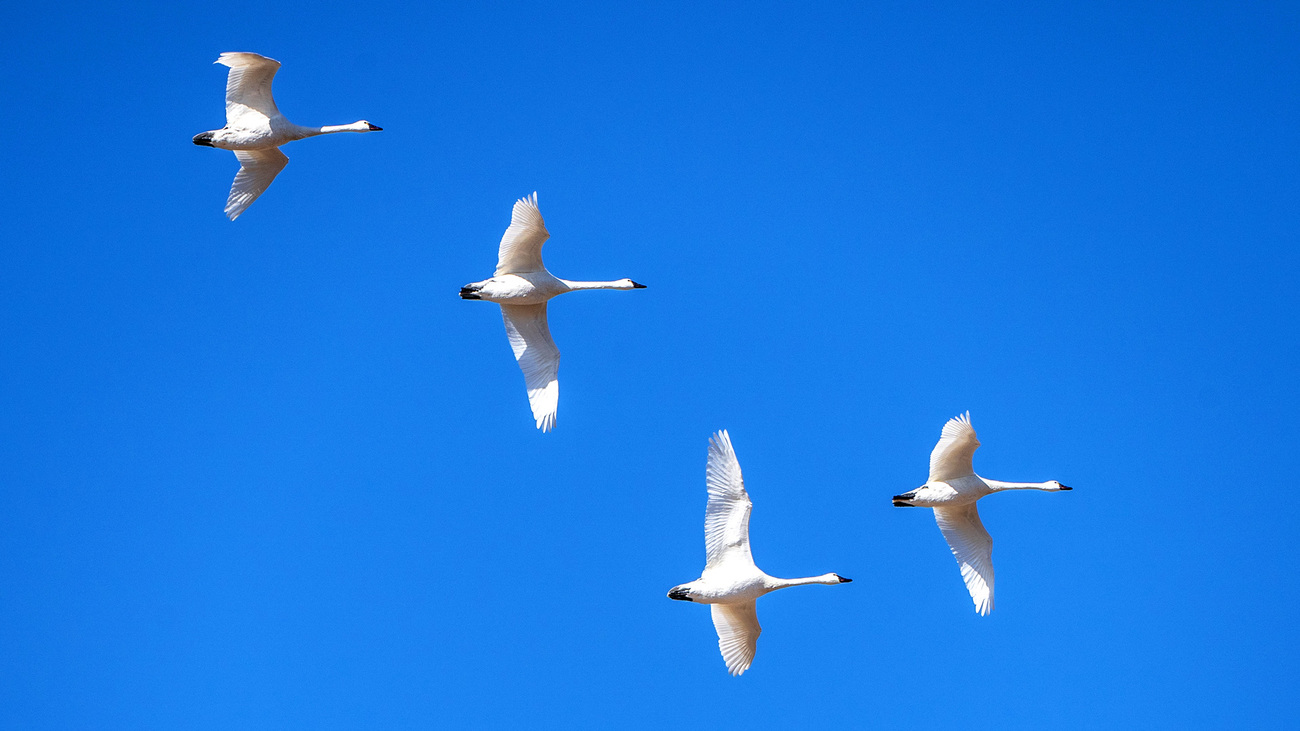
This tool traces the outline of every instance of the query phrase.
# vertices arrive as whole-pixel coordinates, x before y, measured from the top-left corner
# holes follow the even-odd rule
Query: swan
[[[274,101],[271,88],[273,77],[281,65],[278,61],[255,53],[241,52],[221,53],[216,63],[229,67],[226,91],[226,125],[222,129],[203,132],[193,137],[194,144],[233,151],[242,166],[233,182],[224,212],[232,222],[263,193],[288,162],[288,158],[277,148],[288,142],[318,135],[342,132],[369,132],[383,129],[363,120],[351,124],[307,127],[289,122],[279,111]]]
[[[558,384],[557,375],[560,353],[550,335],[547,319],[547,301],[557,295],[577,290],[606,289],[624,290],[645,288],[645,285],[626,279],[611,281],[573,281],[560,279],[550,274],[543,265],[540,249],[549,236],[538,207],[537,194],[535,190],[531,196],[520,199],[513,206],[511,222],[500,243],[497,266],[493,278],[465,285],[459,292],[462,299],[491,301],[500,305],[510,345],[524,375],[531,409],[538,428],[545,432],[554,428],[558,403]]]
[[[987,616],[993,609],[994,572],[991,560],[992,539],[978,517],[976,502],[987,495],[1004,490],[1033,489],[1048,491],[1068,491],[1073,489],[1054,480],[1038,483],[1006,482],[980,477],[974,473],[972,463],[973,455],[979,443],[967,412],[949,420],[942,429],[941,437],[931,453],[929,479],[923,486],[892,498],[895,507],[932,507],[938,525],[960,567],[961,574],[978,614]]]
[[[833,585],[852,581],[833,573],[814,577],[782,579],[767,575],[754,564],[749,544],[748,525],[752,505],[744,486],[741,470],[727,430],[721,430],[710,438],[706,474],[708,497],[705,520],[706,566],[700,579],[671,588],[667,595],[670,599],[709,604],[722,656],[731,675],[740,676],[752,663],[761,629],[756,614],[756,599],[769,592],[793,586],[816,584]]]

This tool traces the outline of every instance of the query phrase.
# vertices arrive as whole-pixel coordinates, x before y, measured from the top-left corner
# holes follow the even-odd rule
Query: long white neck
[[[828,573],[820,576],[789,579],[785,579],[774,577],[767,577],[765,583],[769,591],[795,586],[815,584],[820,584],[831,585],[843,583],[840,577],[836,574],[832,573]]]
[[[570,291],[581,290],[609,289],[620,290],[635,289],[633,283],[629,280],[601,281],[574,281],[561,279],[560,281],[564,283]]]
[[[1035,483],[1019,482],[1006,482],[985,478],[981,478],[989,487],[992,492],[1007,490],[1032,489],[1050,491],[1057,491],[1061,489],[1060,483],[1053,481],[1039,482]]]
[[[367,132],[372,131],[371,125],[365,121],[359,121],[350,124],[340,125],[328,125],[317,127],[297,126],[296,133],[300,139],[315,136],[343,132]]]

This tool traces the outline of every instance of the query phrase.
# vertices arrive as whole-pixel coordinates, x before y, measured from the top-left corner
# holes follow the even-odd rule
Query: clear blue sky
[[[218,3],[8,4],[0,13],[6,127],[0,271],[0,728],[129,729],[742,726],[1023,727],[1184,726],[1295,727],[1298,675],[1296,478],[1300,196],[1300,11],[1294,3],[1081,3],[1055,7],[874,3],[804,9],[748,3],[723,7],[526,4],[442,8],[376,1],[225,7]],[[755,503],[751,535],[758,565],[778,576],[841,572],[854,584],[783,591],[759,602],[763,635],[753,668],[739,680],[726,675],[706,609],[664,597],[702,570],[705,443],[717,428],[730,429]],[[458,300],[457,287],[489,276],[513,200],[536,189],[551,233],[546,262],[561,277],[644,281],[646,291],[574,293],[550,307],[563,384],[557,431],[536,432],[495,305]],[[1002,480],[1062,480],[1075,492],[1000,494],[980,507],[995,542],[997,611],[978,618],[930,515],[891,507],[889,497],[925,481],[928,454],[945,419],[969,408],[983,443],[975,468]],[[292,143],[288,168],[236,224],[221,215],[236,160],[189,138],[223,124],[221,51],[254,51],[279,59],[278,105],[302,125],[372,120],[386,131]]]

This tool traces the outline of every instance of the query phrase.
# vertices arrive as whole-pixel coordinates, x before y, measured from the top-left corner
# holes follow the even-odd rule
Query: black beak
[[[898,507],[915,507],[907,502],[915,498],[916,494],[915,490],[904,494],[896,495],[892,497],[893,506]]]
[[[1062,485],[1061,484],[1060,489],[1065,491],[1072,490],[1073,488],[1069,486]]]
[[[632,283],[633,288],[646,288],[646,285],[638,283],[634,281]]]
[[[193,137],[193,144],[212,147],[213,134],[210,132],[203,132]]]
[[[370,131],[382,131],[382,128],[369,123],[368,122],[369,130]]]
[[[838,579],[839,579],[840,583],[851,583],[852,579],[840,576],[837,575]]]

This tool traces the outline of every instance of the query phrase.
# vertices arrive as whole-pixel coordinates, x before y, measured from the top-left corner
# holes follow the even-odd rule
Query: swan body
[[[673,588],[667,593],[670,599],[709,604],[722,656],[731,675],[740,676],[751,666],[756,650],[756,642],[761,631],[756,614],[756,600],[765,594],[787,587],[814,584],[833,585],[852,581],[833,573],[811,577],[788,579],[772,577],[755,566],[749,546],[748,525],[752,505],[744,486],[741,470],[728,434],[724,429],[710,439],[706,476],[708,495],[705,524],[706,566],[699,579]]]
[[[992,539],[978,517],[976,502],[989,494],[1006,490],[1033,489],[1045,491],[1068,491],[1073,489],[1054,480],[1038,483],[1007,482],[980,477],[973,472],[973,455],[979,444],[968,413],[947,421],[931,455],[929,479],[918,489],[892,497],[895,507],[933,507],[937,523],[960,567],[962,577],[978,613],[984,617],[993,610],[994,573],[991,559]]]
[[[233,221],[262,194],[289,161],[278,147],[289,142],[314,136],[343,132],[369,132],[383,129],[363,120],[349,124],[309,127],[295,124],[287,120],[276,107],[271,91],[271,85],[274,75],[281,65],[278,61],[253,53],[222,53],[216,63],[229,67],[226,95],[226,125],[222,129],[203,132],[193,138],[194,144],[234,151],[241,165],[228,197],[225,213]]]
[[[624,290],[646,288],[630,279],[607,281],[574,281],[557,278],[544,268],[541,257],[541,247],[549,237],[534,194],[518,200],[512,210],[512,220],[500,243],[497,267],[493,278],[465,285],[460,291],[461,299],[484,300],[499,304],[512,350],[524,375],[530,405],[537,427],[544,432],[554,428],[558,406],[558,366],[560,353],[550,335],[547,317],[547,302],[557,295],[579,290],[600,289]]]
[[[480,299],[502,304],[541,304],[560,294],[585,289],[633,289],[645,287],[629,279],[617,280],[609,282],[584,282],[559,279],[547,271],[543,271],[506,274],[467,285],[462,290],[462,297],[466,299]]]

